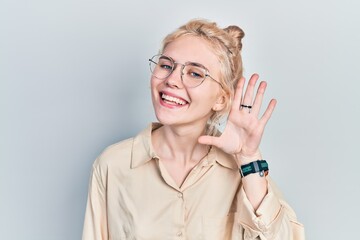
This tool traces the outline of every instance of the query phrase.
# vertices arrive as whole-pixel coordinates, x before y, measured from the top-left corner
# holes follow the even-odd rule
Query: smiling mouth
[[[160,92],[160,96],[162,100],[163,101],[168,104],[175,105],[183,106],[187,104],[188,102],[186,100],[182,99],[172,96],[166,94],[162,92]]]

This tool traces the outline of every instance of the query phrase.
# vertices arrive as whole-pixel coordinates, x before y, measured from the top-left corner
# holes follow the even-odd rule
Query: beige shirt
[[[255,239],[300,240],[305,239],[303,227],[296,219],[295,213],[279,196],[269,178],[268,192],[258,209],[254,211],[242,187],[240,175],[235,161],[231,156],[216,148],[212,147],[208,155],[195,166],[186,178],[181,187],[177,186],[154,151],[151,142],[151,131],[161,125],[153,124],[135,137],[115,144],[107,148],[95,161],[89,186],[89,192],[83,232],[83,240],[103,240],[107,239],[118,240],[179,240],[183,239],[194,240],[230,240]]]

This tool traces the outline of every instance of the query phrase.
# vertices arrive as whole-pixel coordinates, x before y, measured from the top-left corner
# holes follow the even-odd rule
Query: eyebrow
[[[204,68],[205,70],[209,72],[208,68],[206,67],[202,64],[195,62],[188,61],[184,63],[180,63],[181,64],[191,64],[191,65]],[[168,56],[164,55],[163,55],[159,58],[162,59],[169,59],[176,63],[179,63],[179,62],[176,61],[172,58]]]
[[[165,59],[174,61],[172,58],[165,55],[163,55],[158,59]]]
[[[205,66],[199,63],[195,62],[185,62],[188,63],[192,65],[205,68],[207,70],[208,70]]]

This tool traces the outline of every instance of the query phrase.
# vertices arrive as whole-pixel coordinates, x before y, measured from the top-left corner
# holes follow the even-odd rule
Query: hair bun
[[[234,25],[232,25],[225,28],[224,29],[232,38],[236,40],[236,46],[240,52],[241,48],[242,50],[242,40],[245,35],[244,31],[239,27]]]

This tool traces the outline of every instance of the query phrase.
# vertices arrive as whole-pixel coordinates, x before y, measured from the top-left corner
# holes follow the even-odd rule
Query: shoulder
[[[107,147],[98,157],[95,161],[93,165],[94,168],[97,168],[106,169],[110,167],[123,167],[130,166],[132,149],[133,143],[134,138],[128,138],[130,139],[123,140]]]
[[[95,161],[93,165],[93,169],[100,174],[105,175],[112,173],[118,176],[126,175],[131,171],[132,167],[149,159],[149,153],[151,150],[151,131],[154,124],[150,124],[148,127],[139,133],[134,137],[126,139],[111,145],[104,150],[98,157]]]

